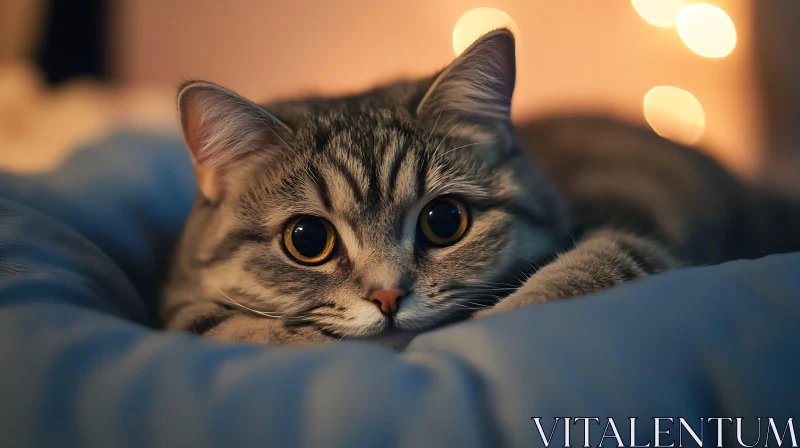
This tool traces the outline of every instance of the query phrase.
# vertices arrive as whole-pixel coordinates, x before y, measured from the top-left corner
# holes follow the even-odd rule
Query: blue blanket
[[[572,447],[583,446],[587,423],[591,445],[617,446],[609,418],[624,445],[654,443],[659,423],[661,446],[681,438],[684,446],[697,446],[677,419],[682,418],[696,431],[703,429],[704,446],[717,446],[717,423],[721,424],[724,446],[738,446],[735,417],[743,418],[743,442],[777,445],[767,419],[772,418],[780,437],[789,419],[800,415],[800,253],[671,272],[585,298],[541,305],[454,325],[419,337],[401,354],[356,341],[299,349],[216,342],[186,334],[164,333],[153,329],[153,299],[171,247],[189,209],[195,189],[190,165],[180,142],[170,138],[121,133],[73,155],[58,171],[42,176],[0,175],[0,447],[414,446],[542,446],[552,432],[552,446],[564,446],[566,417]],[[784,446],[790,446],[790,432],[784,432]]]

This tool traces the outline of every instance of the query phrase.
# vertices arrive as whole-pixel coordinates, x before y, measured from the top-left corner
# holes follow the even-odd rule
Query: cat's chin
[[[418,315],[416,320],[407,320],[408,316],[404,319],[384,319],[377,323],[377,322],[370,328],[371,334],[364,334],[357,339],[378,344],[399,351],[405,349],[412,340],[418,335],[450,324],[468,319],[472,315],[473,311],[466,313],[461,309],[457,309],[452,312],[435,320],[420,321]]]

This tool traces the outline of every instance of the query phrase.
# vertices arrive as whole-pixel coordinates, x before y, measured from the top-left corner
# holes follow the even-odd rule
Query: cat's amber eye
[[[460,201],[452,197],[441,197],[432,201],[425,206],[422,211],[419,218],[419,225],[423,235],[432,244],[438,246],[447,246],[456,243],[465,233],[468,227],[469,222],[469,218],[466,206]]]
[[[288,221],[283,233],[283,241],[287,252],[292,258],[301,263],[311,265],[321,264],[329,259],[333,252],[336,245],[336,233],[332,224],[321,218],[310,216],[301,216]]]

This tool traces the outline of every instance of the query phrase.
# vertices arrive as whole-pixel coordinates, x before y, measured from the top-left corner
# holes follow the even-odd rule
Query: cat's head
[[[188,82],[180,88],[178,100],[185,139],[194,163],[201,194],[189,219],[166,294],[164,313],[170,327],[205,330],[211,336],[226,339],[269,340],[274,321],[257,311],[282,318],[287,328],[309,327],[328,337],[405,340],[411,335],[457,320],[511,292],[540,259],[558,248],[566,228],[560,202],[513,138],[510,114],[515,78],[515,48],[512,34],[502,29],[485,35],[436,76],[422,81],[398,83],[344,98],[289,101],[261,107],[224,88],[205,82]]]

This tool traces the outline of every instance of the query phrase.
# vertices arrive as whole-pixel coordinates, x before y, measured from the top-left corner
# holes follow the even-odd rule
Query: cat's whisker
[[[515,290],[519,288],[514,285],[505,285],[501,286],[482,284],[484,285],[476,285],[470,286],[470,290],[483,291],[498,291]]]
[[[510,273],[506,273],[505,275],[513,278],[521,285],[525,283],[528,279],[527,277],[524,281],[515,275]],[[521,274],[525,275],[525,273],[523,272],[518,272]]]
[[[492,298],[498,300],[502,297],[499,295],[484,293],[476,297],[472,297],[472,300],[478,300],[482,298],[488,298],[486,297]]]
[[[540,263],[536,263],[528,258],[512,252],[510,255],[517,258],[521,259],[528,263],[529,267],[534,270],[534,273],[553,261],[558,257],[555,254],[552,259],[548,259],[548,260]],[[525,277],[529,278],[531,274],[530,274]]]
[[[282,317],[278,314],[270,313],[253,309],[246,306],[240,303],[232,298],[227,294],[219,288],[216,288],[226,299],[234,305],[240,308],[263,317],[275,319],[279,319]]]
[[[273,128],[266,120],[262,120],[262,121],[267,127],[284,145],[288,149],[295,155],[299,154],[297,150],[293,147],[288,144]]]
[[[541,264],[535,263],[531,260],[523,256],[519,255],[515,253],[511,253],[510,255],[523,260],[528,263],[529,267],[533,272],[519,271],[518,274],[520,274],[524,277],[524,281],[515,275],[509,274],[507,273],[503,275],[514,278],[517,282],[516,286],[518,287],[526,282],[538,271],[553,261],[558,258],[558,254],[554,254],[552,258],[548,261]]]
[[[454,303],[453,305],[458,307],[461,308],[473,311],[478,310],[484,309],[490,307],[491,305],[472,306],[468,306],[460,304]]]
[[[441,155],[443,157],[450,153],[460,149],[472,146],[489,143],[490,142],[477,142],[473,143],[467,144],[454,148],[453,148],[445,152]]]
[[[538,265],[528,258],[517,254],[512,254],[512,255],[525,261],[528,262],[531,267],[538,267],[536,266]]]
[[[442,114],[444,109],[441,109],[439,113],[435,122],[432,128],[428,138],[427,141],[429,142],[435,130],[439,120]]]
[[[502,295],[507,295],[517,291],[517,288],[508,288],[504,289],[488,289],[469,291],[465,291],[460,294],[460,296],[479,297],[489,296],[491,292],[492,293]]]
[[[496,282],[486,281],[477,286],[481,287],[479,286],[483,285],[496,286],[506,287],[515,288],[519,285],[511,284],[512,283]]]
[[[437,157],[439,149],[448,136],[459,126],[464,119],[462,116],[462,119],[457,122],[445,136],[441,139],[439,143],[436,147],[433,152],[434,157]]]
[[[493,305],[494,304],[476,302],[466,301],[462,303],[464,303],[477,307],[489,307]]]
[[[463,300],[462,296],[458,301],[453,303],[454,305],[462,307],[469,307],[478,309],[482,308],[486,308],[494,306],[501,298],[497,296],[491,295],[485,295],[480,298],[483,299],[487,299],[491,298],[493,300],[489,301],[489,300],[477,302],[469,300]]]
[[[444,304],[452,303],[454,305],[464,307],[464,304],[480,307],[491,307],[497,302],[503,299],[507,294],[498,295],[489,293],[485,291],[465,291],[452,298],[453,300],[445,302]]]

